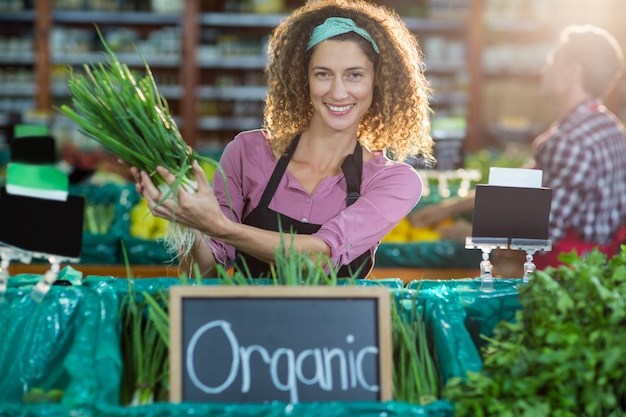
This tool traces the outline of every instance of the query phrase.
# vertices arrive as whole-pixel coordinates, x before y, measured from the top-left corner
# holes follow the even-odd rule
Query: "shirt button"
[[[306,204],[311,204],[312,200],[309,196],[306,201],[308,203]]]
[[[347,250],[351,249],[352,246],[349,242],[347,245],[346,243],[346,248]]]
[[[306,223],[308,222],[308,219],[306,218],[302,218],[301,222]]]

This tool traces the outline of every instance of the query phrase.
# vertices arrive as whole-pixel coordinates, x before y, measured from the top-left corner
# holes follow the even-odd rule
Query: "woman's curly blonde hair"
[[[366,30],[378,45],[380,53],[376,54],[368,41],[354,34],[339,35],[357,41],[375,64],[375,89],[372,105],[360,122],[358,134],[360,142],[370,150],[383,150],[391,159],[402,160],[410,156],[421,156],[431,161],[433,143],[430,133],[430,86],[424,75],[424,65],[418,41],[395,11],[386,7],[369,3],[364,0],[321,0],[309,3],[296,10],[271,33],[268,51],[269,60],[266,70],[268,89],[264,112],[264,126],[270,137],[270,146],[279,153],[283,153],[296,135],[308,127],[313,112],[310,100],[308,77],[308,65],[314,48],[307,52],[307,44],[315,27],[321,24],[329,17],[343,17],[352,19],[358,26]]]

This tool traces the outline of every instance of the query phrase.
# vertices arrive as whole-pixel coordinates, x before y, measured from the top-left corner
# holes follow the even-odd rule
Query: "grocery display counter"
[[[415,280],[445,280],[479,277],[479,268],[423,268],[401,267],[380,267],[373,270],[369,277],[377,279],[388,278],[400,278],[405,284]],[[179,275],[177,266],[163,265],[130,265],[131,276],[135,278],[178,277]],[[126,266],[119,265],[76,264],[71,267],[81,272],[85,276],[108,276],[124,278],[129,276]],[[28,264],[13,263],[9,269],[10,275],[27,274],[44,274],[49,265],[40,263]]]
[[[129,306],[139,306],[146,294],[158,295],[180,282],[176,279],[166,278],[142,279],[129,286],[127,279],[96,276],[83,277],[78,285],[50,287],[48,294],[37,302],[31,296],[40,275],[19,274],[10,277],[0,310],[4,314],[7,337],[0,342],[0,349],[10,361],[0,361],[0,414],[9,416],[28,415],[36,416],[67,415],[130,417],[148,415],[247,416],[303,416],[314,415],[337,416],[400,415],[407,416],[452,417],[454,405],[438,395],[421,404],[399,398],[397,392],[391,401],[325,401],[293,404],[277,401],[263,403],[171,402],[156,397],[151,401],[130,406],[122,398],[135,387],[125,379],[124,365],[132,361],[124,353],[136,348],[145,353],[136,339],[128,338],[134,322],[128,318],[141,317],[144,324],[150,322],[147,310],[139,310],[135,317]],[[357,280],[356,287],[387,286],[396,306],[404,311],[407,319],[416,320],[414,312],[422,311],[424,323],[428,323],[428,333],[419,337],[432,341],[442,384],[451,378],[464,375],[468,371],[479,371],[482,362],[470,334],[463,325],[463,308],[445,292],[440,291],[441,283],[424,281],[425,286],[416,299],[416,291],[393,285],[389,279],[374,283],[369,280]],[[212,280],[203,280],[200,285],[218,285]],[[36,345],[36,350],[22,348]]]
[[[132,280],[108,276],[85,276],[64,268],[61,272],[70,285],[52,286],[41,296],[40,275],[16,274],[24,265],[11,265],[13,272],[0,296],[0,331],[0,416],[71,416],[127,417],[180,415],[238,417],[355,416],[466,417],[497,414],[492,411],[541,406],[548,414],[534,408],[524,415],[584,415],[592,406],[602,411],[598,415],[624,415],[625,399],[623,341],[626,337],[624,318],[626,247],[611,260],[597,251],[582,257],[570,257],[568,265],[536,272],[530,280],[498,278],[491,289],[484,291],[482,279],[414,280],[403,286],[399,279],[359,280],[348,283],[369,292],[373,286],[388,288],[391,296],[393,364],[402,377],[393,383],[399,389],[391,401],[323,401],[292,403],[273,401],[262,403],[199,401],[170,402],[162,374],[151,389],[160,394],[134,405],[128,398],[139,386],[132,367],[139,352],[143,358],[147,347],[167,345],[168,333],[154,337],[164,316],[150,314],[163,308],[169,288],[182,285],[221,285],[220,280],[210,279],[187,283],[174,278],[147,278],[148,273],[159,271],[159,267],[131,267],[134,274],[147,274],[145,279]],[[429,395],[409,398],[416,385],[403,383],[410,377],[401,349],[404,339],[428,347],[427,353],[437,366],[436,387]],[[125,272],[121,266],[84,266],[83,273]],[[273,283],[254,280],[235,284],[267,286]],[[272,317],[268,325],[278,327],[281,317]],[[354,315],[354,326],[367,321]],[[138,332],[151,328],[150,339]],[[46,269],[45,263],[26,267]],[[150,358],[147,363],[165,363]],[[409,333],[408,328],[423,330]],[[483,360],[482,352],[490,353]]]

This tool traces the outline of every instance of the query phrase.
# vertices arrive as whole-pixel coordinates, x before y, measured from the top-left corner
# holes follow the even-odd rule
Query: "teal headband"
[[[376,53],[379,53],[379,49],[376,43],[366,30],[356,25],[356,24],[352,19],[337,17],[330,17],[323,23],[319,25],[314,29],[308,44],[307,51],[319,43],[335,36],[351,32],[354,32],[366,39],[371,43]]]

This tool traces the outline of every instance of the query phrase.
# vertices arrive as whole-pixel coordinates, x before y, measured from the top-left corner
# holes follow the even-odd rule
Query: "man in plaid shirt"
[[[552,189],[552,197],[549,234],[553,244],[552,251],[534,257],[538,268],[559,264],[558,254],[576,249],[579,254],[587,253],[596,246],[609,255],[615,254],[626,235],[621,227],[626,213],[626,138],[623,125],[603,104],[602,100],[612,89],[623,73],[624,65],[623,53],[615,39],[605,31],[599,28],[586,25],[568,27],[561,33],[561,40],[549,56],[543,73],[543,93],[557,106],[558,120],[533,142],[534,167],[543,171],[543,185]]]

